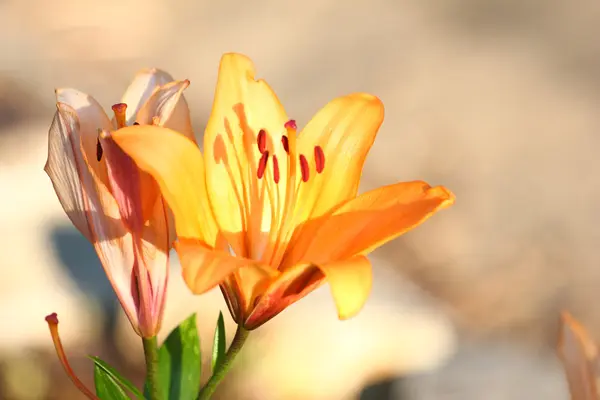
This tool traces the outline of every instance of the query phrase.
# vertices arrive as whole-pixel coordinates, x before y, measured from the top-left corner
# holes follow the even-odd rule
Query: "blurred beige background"
[[[54,310],[59,314],[62,338],[76,370],[91,386],[93,369],[85,354],[96,354],[113,363],[138,384],[143,378],[141,349],[120,311],[90,246],[69,224],[42,169],[46,158],[46,137],[54,109],[54,87],[71,86],[94,95],[107,109],[116,102],[137,69],[156,66],[192,83],[185,94],[191,106],[197,136],[201,135],[210,109],[219,59],[223,52],[235,51],[249,54],[300,126],[333,97],[362,90],[380,96],[386,107],[386,119],[365,168],[362,190],[401,180],[422,179],[451,188],[457,196],[456,205],[374,254],[375,290],[364,312],[352,321],[338,322],[326,286],[297,304],[255,333],[237,368],[220,393],[219,399],[369,399],[386,400],[567,399],[566,386],[552,348],[557,336],[557,311],[566,307],[600,338],[600,311],[596,310],[600,285],[600,157],[600,2],[589,0],[444,0],[301,1],[107,0],[0,0],[0,263],[0,398],[9,400],[80,399],[57,363],[43,317]],[[225,307],[218,290],[198,298],[187,294],[174,262],[164,334],[191,312],[199,312],[204,349],[208,349],[217,312]]]

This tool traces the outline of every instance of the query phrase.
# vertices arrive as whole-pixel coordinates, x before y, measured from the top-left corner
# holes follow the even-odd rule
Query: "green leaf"
[[[97,364],[95,364],[94,371],[94,379],[96,391],[96,395],[102,400],[130,400],[130,398],[125,392],[119,383],[114,379],[112,375],[106,372],[107,371]]]
[[[115,381],[120,384],[121,387],[130,391],[137,399],[141,400],[145,400],[144,396],[138,388],[134,385],[128,379],[121,376],[119,372],[107,363],[101,359],[95,356],[87,356],[95,363],[95,368],[99,368],[103,370],[105,374],[109,375]]]
[[[195,400],[199,392],[200,385],[201,363],[200,345],[196,321],[196,315],[192,314],[171,332],[159,349],[159,384],[163,391],[163,398],[171,400]],[[145,392],[148,397],[148,388],[145,384]]]
[[[220,312],[219,315],[215,332],[212,351],[212,369],[213,373],[222,363],[225,357],[226,351],[226,335],[224,321],[222,312]]]

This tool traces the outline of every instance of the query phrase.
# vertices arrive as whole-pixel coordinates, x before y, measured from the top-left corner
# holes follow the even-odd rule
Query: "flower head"
[[[253,63],[243,55],[227,54],[222,58],[213,108],[204,136],[204,156],[192,141],[173,131],[163,134],[152,127],[131,127],[116,133],[113,140],[143,169],[154,177],[174,214],[178,239],[176,246],[186,283],[194,293],[202,293],[219,284],[235,321],[248,329],[256,328],[325,282],[329,283],[340,318],[350,318],[362,308],[371,289],[372,271],[366,255],[374,249],[421,223],[436,211],[453,203],[453,194],[443,187],[432,187],[421,181],[393,184],[357,196],[363,164],[385,115],[380,99],[368,94],[356,93],[338,98],[327,104],[297,135],[297,124],[287,116],[275,94],[264,80],[256,80]]]
[[[112,134],[128,125],[153,124],[159,130],[166,125],[193,139],[187,106],[181,92],[189,85],[188,81],[174,81],[167,73],[157,70],[147,70],[139,73],[123,97],[122,102],[113,106],[114,117],[112,121],[92,97],[73,89],[57,89],[57,111],[50,129],[48,159],[44,169],[49,176],[62,206],[74,225],[93,245],[122,306],[136,332],[143,337],[153,336],[159,331],[164,306],[168,273],[168,255],[174,234],[170,232],[169,214],[154,178],[138,168],[131,158],[115,145]]]

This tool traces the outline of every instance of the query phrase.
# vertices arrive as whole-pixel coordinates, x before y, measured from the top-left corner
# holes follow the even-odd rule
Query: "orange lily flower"
[[[598,392],[597,385],[598,347],[586,330],[580,323],[567,312],[563,312],[561,316],[561,328],[559,337],[558,350],[565,372],[572,400],[599,400],[600,396]]]
[[[160,130],[162,126],[172,127],[193,138],[188,109],[181,92],[189,85],[189,81],[174,81],[165,71],[147,70],[139,73],[124,95],[121,103],[112,106],[115,116],[112,122],[93,97],[73,89],[57,89],[57,111],[49,131],[49,144],[48,159],[44,169],[49,176],[62,206],[76,228],[92,243],[119,300],[136,333],[143,337],[154,337],[160,328],[164,306],[168,274],[168,255],[174,236],[170,231],[169,214],[156,182],[150,175],[138,169],[131,159],[113,141],[111,132],[131,124],[154,124]]]
[[[221,61],[214,105],[204,136],[204,156],[194,142],[175,132],[163,133],[152,127],[129,127],[114,134],[114,140],[142,169],[154,177],[174,214],[178,241],[175,246],[181,261],[184,279],[193,293],[200,294],[219,284],[235,321],[248,330],[255,329],[322,284],[328,281],[341,320],[353,316],[363,307],[371,288],[372,270],[366,256],[369,252],[421,223],[436,211],[453,203],[453,193],[442,187],[433,187],[419,181],[390,185],[357,196],[363,163],[383,120],[384,111],[381,101],[372,95],[357,93],[335,99],[322,108],[296,138],[296,123],[288,118],[277,97],[265,81],[255,79],[255,69],[250,59],[238,54],[225,54]]]

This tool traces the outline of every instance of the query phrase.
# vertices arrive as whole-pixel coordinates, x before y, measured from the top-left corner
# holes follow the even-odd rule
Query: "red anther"
[[[99,162],[101,161],[103,154],[103,149],[99,139],[99,137],[98,136],[97,141],[96,149],[97,161]]]
[[[276,184],[279,183],[280,177],[280,172],[278,162],[276,155],[273,155],[272,159],[273,161],[273,174],[274,180]]]
[[[258,166],[257,172],[257,176],[260,180],[264,175],[264,173],[266,168],[269,155],[269,151],[265,151],[262,155],[259,161]]]
[[[282,142],[283,147],[287,154],[288,153],[289,155],[289,141],[288,137],[284,135],[281,140]]]
[[[316,166],[316,170],[319,174],[323,171],[325,164],[325,156],[323,150],[320,146],[315,146],[314,149],[314,154]]]
[[[303,182],[307,182],[309,178],[309,168],[307,160],[305,156],[304,155],[300,155],[299,157],[301,173]]]
[[[267,144],[266,141],[266,133],[264,129],[261,129],[258,134],[257,137],[257,143],[259,151],[261,154],[265,153]]]
[[[291,129],[296,130],[297,128],[296,121],[294,120],[290,120],[286,122],[284,126],[287,129]]]

